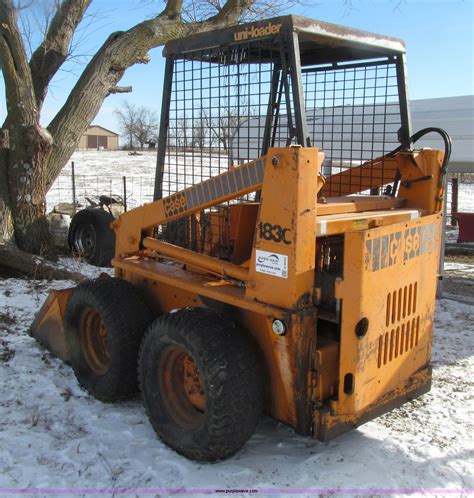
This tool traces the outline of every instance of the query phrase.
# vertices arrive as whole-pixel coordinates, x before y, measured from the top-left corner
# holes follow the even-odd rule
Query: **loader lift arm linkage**
[[[124,256],[128,253],[136,253],[140,248],[144,234],[143,247],[157,250],[166,248],[165,242],[158,243],[149,236],[155,226],[165,224],[183,217],[243,196],[262,188],[267,157],[263,156],[256,160],[232,168],[222,174],[166,197],[123,214],[113,224],[117,238],[117,253]],[[420,181],[433,180],[432,186],[438,185],[437,178],[441,178],[441,172],[427,175],[422,154],[410,152],[396,154],[391,157],[378,158],[329,177],[320,182],[320,190],[318,194],[323,202],[317,203],[317,234],[321,234],[321,225],[325,227],[323,234],[332,235],[344,232],[347,227],[347,217],[331,218],[332,215],[374,211],[371,215],[374,219],[368,219],[368,223],[378,218],[377,211],[405,207],[408,201],[402,197],[382,196],[368,196],[347,199],[342,196],[359,193],[364,190],[382,188],[387,182],[387,178],[392,178],[392,182],[401,180],[406,193],[412,184]],[[440,209],[441,193],[436,189],[426,198],[431,198],[431,204],[425,208],[431,211]],[[393,221],[403,219],[404,213],[392,213]],[[334,192],[339,194],[337,198],[325,197]],[[172,250],[168,247],[167,254],[171,255]]]

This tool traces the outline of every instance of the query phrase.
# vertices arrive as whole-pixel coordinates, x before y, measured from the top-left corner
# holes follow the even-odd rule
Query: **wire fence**
[[[474,213],[474,173],[453,173],[448,176],[447,183],[446,206],[446,242],[450,244],[461,242],[471,241],[472,235],[467,235],[467,231],[472,234],[472,217],[468,216],[458,216],[458,214],[465,213]],[[459,227],[459,223],[462,223],[462,227]]]
[[[449,175],[447,186],[447,222],[452,226],[456,226],[457,224],[455,217],[456,213],[474,213],[474,173],[458,173]]]
[[[75,173],[75,167],[73,162],[70,166],[66,167],[62,174],[57,178],[47,195],[47,212],[55,211],[75,211],[99,203],[99,196],[105,196],[111,198],[124,206],[125,210],[132,209],[143,204],[153,201],[154,176],[150,175],[131,176],[87,175]]]
[[[47,195],[47,212],[53,211],[74,212],[99,202],[99,196],[107,196],[122,204],[127,211],[143,204],[153,202],[154,176],[149,174],[137,176],[118,175],[114,176],[109,174],[102,175],[76,174],[73,162],[71,166],[67,166],[55,182]],[[457,238],[457,224],[456,213],[474,213],[474,173],[457,173],[448,175],[447,186],[446,225],[448,232],[448,241],[455,242]]]

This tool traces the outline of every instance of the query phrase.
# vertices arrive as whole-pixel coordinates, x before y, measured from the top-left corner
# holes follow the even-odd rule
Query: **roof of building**
[[[409,104],[411,109],[412,134],[422,129],[430,127],[438,127],[444,129],[450,136],[452,140],[452,151],[448,171],[452,173],[474,173],[474,95],[411,100]],[[324,112],[328,117],[327,125],[329,132],[325,135],[331,137],[331,146],[336,150],[341,151],[345,150],[343,143],[345,136],[342,132],[342,126],[345,109],[347,119],[352,119],[353,113],[351,106],[336,106],[314,109],[314,112],[308,112],[307,122],[311,125],[317,122],[324,128]],[[259,129],[264,125],[266,116],[262,115],[249,118],[255,122],[250,125],[245,122],[241,125],[245,135],[251,142],[252,146],[245,145],[244,155],[248,149],[258,151],[257,141],[260,140]],[[368,116],[378,108],[386,113],[386,120],[378,125],[383,126],[398,122],[398,103],[394,102],[380,103],[366,106]],[[415,143],[414,148],[419,149],[425,147],[429,147],[433,149],[444,149],[444,143],[441,137],[435,133],[430,133]],[[372,146],[370,141],[361,140],[361,126],[359,109],[359,122],[348,123],[348,130],[352,130],[360,151],[369,152]],[[238,160],[241,153],[241,147],[237,132],[230,142],[230,152],[232,160]],[[397,145],[396,134],[387,132],[387,149],[392,143],[393,149]],[[286,126],[286,113],[279,116],[279,123]],[[335,132],[333,137],[330,132]]]
[[[414,100],[411,100],[412,132],[428,127],[439,127],[447,131],[451,137],[453,146],[449,167],[449,172],[474,172],[474,95]],[[415,147],[429,147],[435,149],[443,149],[443,142],[437,134],[429,134],[418,142]]]
[[[114,136],[119,136],[119,134],[108,129],[99,125],[91,124],[87,129],[84,134],[88,134],[89,131],[93,128],[99,128]]]

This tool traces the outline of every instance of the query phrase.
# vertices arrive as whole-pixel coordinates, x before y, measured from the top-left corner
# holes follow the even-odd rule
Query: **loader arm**
[[[361,192],[368,189],[381,187],[394,181],[399,170],[400,166],[399,155],[392,157],[377,158],[366,162],[359,166],[350,167],[343,171],[328,177],[324,186],[320,193],[325,196],[343,196]]]
[[[383,187],[390,184],[394,184],[394,190],[388,195],[395,196],[401,201],[405,200],[407,207],[419,208],[427,214],[431,214],[441,210],[444,188],[442,165],[446,152],[427,149],[411,151],[401,151],[392,156],[386,156],[369,161],[357,167],[352,167],[328,177],[320,192],[320,196],[329,197],[340,196],[342,197],[363,192],[371,189]],[[397,193],[396,182],[401,183]]]
[[[266,155],[257,159],[232,168],[221,174],[149,204],[144,205],[121,215],[112,225],[116,233],[116,257],[139,250],[141,241],[144,236],[150,236],[155,225],[161,225],[202,210],[245,195],[262,187],[266,160]]]

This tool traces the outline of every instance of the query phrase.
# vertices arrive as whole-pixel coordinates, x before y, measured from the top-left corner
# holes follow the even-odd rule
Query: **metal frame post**
[[[299,42],[297,33],[292,31],[289,35],[289,53],[290,75],[292,83],[292,87],[296,129],[298,144],[304,147],[311,147],[311,141],[307,125],[306,114],[304,100],[304,94],[301,71],[301,58],[299,48]]]
[[[412,132],[410,108],[408,97],[407,79],[406,58],[404,54],[396,56],[397,80],[399,97],[399,101],[401,124],[400,136],[399,138],[403,149],[411,149],[410,139]]]
[[[443,283],[444,275],[445,249],[446,247],[446,234],[447,212],[447,188],[445,188],[444,195],[444,202],[443,213],[442,226],[441,241],[440,256],[439,265],[438,269],[439,277],[436,295],[437,298],[442,298],[444,289],[444,281]]]
[[[155,201],[162,198],[163,194],[163,183],[164,164],[166,152],[167,136],[169,125],[169,117],[171,98],[174,61],[173,57],[167,57],[165,66],[165,70],[163,90],[159,137],[158,142],[157,161],[155,174],[154,197]]]
[[[123,176],[123,199],[124,211],[127,212],[127,185],[126,176]]]
[[[457,220],[455,216],[457,214],[458,210],[459,185],[459,181],[457,177],[451,176],[451,226],[457,226]],[[447,186],[447,180],[446,182],[446,188]]]
[[[277,103],[278,93],[278,89],[280,78],[281,67],[279,65],[275,64],[273,71],[269,98],[266,117],[263,140],[262,141],[261,156],[266,155],[270,146],[271,134],[272,128],[272,124],[276,124],[274,122],[275,113],[279,110],[276,108],[280,105]]]

